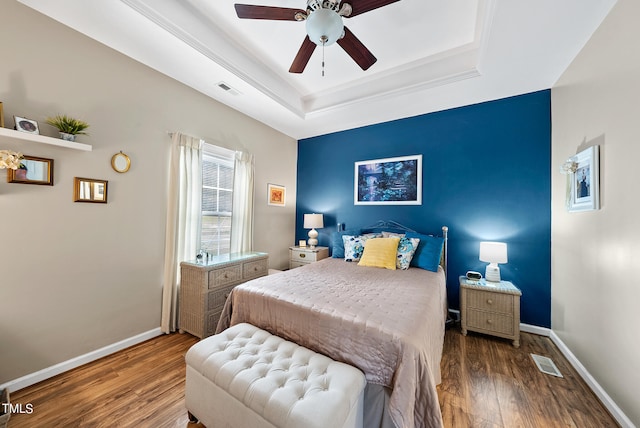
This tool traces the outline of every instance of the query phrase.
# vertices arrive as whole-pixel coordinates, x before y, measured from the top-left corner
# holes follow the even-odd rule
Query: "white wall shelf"
[[[92,151],[92,146],[88,144],[67,141],[57,138],[17,131],[6,128],[0,128],[0,140],[6,139],[15,140],[22,140],[51,145],[78,150],[88,151]]]

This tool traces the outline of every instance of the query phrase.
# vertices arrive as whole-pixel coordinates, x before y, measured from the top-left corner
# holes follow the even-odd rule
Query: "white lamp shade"
[[[498,242],[481,242],[480,245],[479,259],[482,261],[492,263],[508,263],[507,252],[507,247],[506,243]]]
[[[313,213],[315,214],[304,214],[304,228],[309,229],[322,228],[324,227],[323,222],[323,215],[321,214],[317,214]]]

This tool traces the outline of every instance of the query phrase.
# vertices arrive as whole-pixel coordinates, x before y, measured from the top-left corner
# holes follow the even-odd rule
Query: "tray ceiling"
[[[351,18],[344,18],[344,23],[379,60],[365,72],[336,44],[324,48],[325,76],[321,75],[322,47],[316,48],[303,74],[291,74],[288,70],[306,34],[304,22],[237,19],[233,0],[127,0],[103,2],[87,2],[83,0],[18,0],[24,4],[294,138],[303,138],[549,88],[554,84],[610,10],[617,0],[541,0],[533,1],[493,0],[403,0]],[[242,0],[242,3],[305,9],[305,0]]]

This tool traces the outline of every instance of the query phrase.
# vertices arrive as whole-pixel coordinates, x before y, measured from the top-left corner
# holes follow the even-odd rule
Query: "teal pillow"
[[[416,267],[435,272],[437,272],[441,257],[444,241],[444,237],[439,237],[408,232],[406,235],[407,238],[418,238],[420,241],[412,259],[411,258],[410,266]]]
[[[343,241],[342,236],[347,235],[357,236],[361,234],[361,229],[353,229],[349,230],[337,232],[334,232],[331,239],[332,255],[333,258],[344,258],[345,256],[344,244]]]

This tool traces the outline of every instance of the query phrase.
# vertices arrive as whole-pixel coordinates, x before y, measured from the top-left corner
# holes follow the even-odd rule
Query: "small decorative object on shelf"
[[[60,133],[60,137],[64,140],[69,141],[75,141],[77,135],[89,135],[84,131],[90,126],[87,122],[69,117],[69,116],[59,114],[55,116],[46,118],[46,123],[58,129]]]
[[[3,104],[4,103],[0,102],[0,128],[4,128],[4,117],[3,108]]]
[[[39,134],[39,130],[38,123],[34,120],[29,119],[17,116],[14,116],[15,128],[17,131],[24,132],[32,134]]]
[[[9,150],[0,150],[0,169],[9,169],[16,170],[20,168],[21,162],[24,158],[22,153]]]

